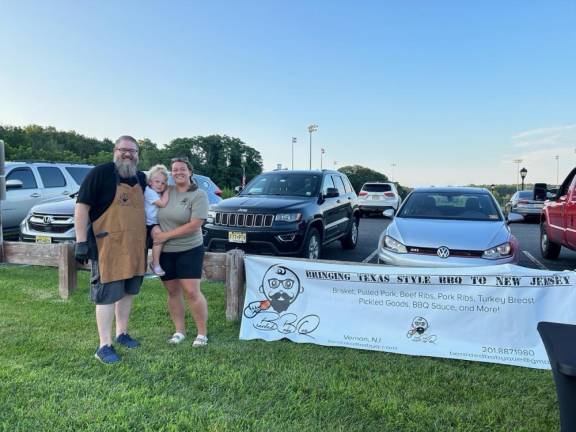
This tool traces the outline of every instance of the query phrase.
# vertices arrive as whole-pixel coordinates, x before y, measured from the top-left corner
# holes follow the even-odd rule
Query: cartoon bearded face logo
[[[412,325],[410,331],[412,334],[416,333],[419,335],[423,334],[428,328],[429,325],[426,319],[422,317],[415,317],[412,323]]]
[[[271,306],[276,312],[281,313],[286,310],[295,300],[299,293],[303,292],[298,276],[292,270],[280,265],[274,265],[268,269],[264,276],[260,290],[265,295]]]

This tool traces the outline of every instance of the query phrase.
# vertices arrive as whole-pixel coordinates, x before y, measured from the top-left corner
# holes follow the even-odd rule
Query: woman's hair
[[[168,171],[166,166],[162,164],[157,164],[150,168],[148,172],[147,178],[147,182],[148,182],[155,176],[159,174],[162,174],[166,179],[167,181],[168,177]]]
[[[171,159],[171,165],[172,165],[176,162],[180,162],[185,164],[192,174],[190,177],[190,182],[191,184],[187,191],[194,191],[198,189],[198,187],[192,177],[193,175],[193,167],[191,163],[189,161],[187,157],[176,157]]]

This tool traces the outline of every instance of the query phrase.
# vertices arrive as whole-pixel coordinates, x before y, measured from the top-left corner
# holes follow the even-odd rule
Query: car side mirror
[[[6,183],[6,189],[16,189],[21,188],[23,187],[23,183],[21,180],[13,179],[11,180],[7,180]]]
[[[383,216],[389,218],[393,218],[395,214],[395,211],[392,209],[388,209],[384,211],[383,212]]]
[[[506,219],[506,220],[508,224],[515,223],[519,223],[524,221],[524,216],[520,214],[516,213],[509,213]]]
[[[243,187],[241,186],[236,186],[234,189],[234,190],[237,194],[241,192],[243,189]]]
[[[327,198],[334,198],[339,196],[339,192],[337,188],[327,188],[327,190],[325,194],[323,195]]]

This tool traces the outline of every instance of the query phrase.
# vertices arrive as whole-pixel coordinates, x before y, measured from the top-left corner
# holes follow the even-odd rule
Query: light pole
[[[556,185],[558,188],[559,184],[559,155],[556,155],[554,158],[556,159],[557,167]]]
[[[395,169],[397,165],[396,163],[391,163],[390,166],[391,164],[392,172],[392,182],[395,182]]]
[[[517,164],[517,170],[516,168],[517,176],[517,192],[519,189],[519,173],[520,167],[519,169],[520,164],[522,161],[522,159],[516,159],[512,161]]]
[[[527,169],[525,167],[520,170],[520,174],[522,181],[522,186],[521,190],[523,191],[524,190],[524,186],[525,178],[527,174]]]
[[[297,139],[296,137],[292,137],[292,170],[294,170],[294,145],[297,141]]]
[[[318,130],[318,126],[316,124],[312,124],[308,126],[308,130],[310,135],[309,148],[309,168],[311,171],[312,157],[312,133],[317,131]]]
[[[323,167],[323,156],[325,153],[325,149],[323,148],[321,148],[320,157],[320,168],[322,171]]]

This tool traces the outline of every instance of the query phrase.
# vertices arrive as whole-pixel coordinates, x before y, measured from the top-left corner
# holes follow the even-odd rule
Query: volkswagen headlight
[[[488,259],[498,259],[508,257],[512,254],[512,248],[511,243],[507,242],[502,244],[484,251],[482,257]]]
[[[403,244],[391,237],[387,235],[384,237],[383,244],[384,242],[383,247],[394,252],[399,253],[407,253],[407,249],[406,248]]]
[[[278,214],[274,217],[276,221],[287,222],[296,222],[300,220],[302,216],[301,213],[286,213],[282,214]]]

